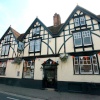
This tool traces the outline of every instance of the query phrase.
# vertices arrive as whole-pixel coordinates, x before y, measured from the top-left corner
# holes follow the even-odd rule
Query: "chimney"
[[[61,24],[61,22],[60,15],[56,13],[55,13],[53,17],[54,25],[54,27],[56,27]]]

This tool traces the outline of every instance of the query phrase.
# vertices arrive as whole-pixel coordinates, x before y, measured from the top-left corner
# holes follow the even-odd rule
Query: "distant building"
[[[100,44],[99,46],[100,40],[100,17],[81,7],[80,6],[76,6],[76,7],[72,12],[68,18],[62,25],[61,20],[61,19],[59,14],[55,13],[53,17],[53,21],[54,25],[49,27],[46,27],[37,17],[32,23],[24,34],[21,34],[16,31],[10,26],[1,38],[0,43],[0,83],[11,85],[26,87],[39,89],[52,88],[53,88],[59,91],[64,91],[88,93],[93,93],[97,94],[100,93]]]

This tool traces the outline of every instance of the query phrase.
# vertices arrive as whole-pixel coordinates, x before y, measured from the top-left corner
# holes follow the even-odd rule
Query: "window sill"
[[[29,54],[34,53],[39,53],[41,51],[37,51],[33,52],[29,52]]]
[[[76,75],[100,75],[99,73],[97,74],[73,74]]]
[[[86,25],[74,26],[74,28],[78,28],[87,27],[87,23]]]
[[[75,47],[74,45],[75,48],[82,48],[85,47],[83,48],[92,47],[92,44],[88,45],[80,46]]]

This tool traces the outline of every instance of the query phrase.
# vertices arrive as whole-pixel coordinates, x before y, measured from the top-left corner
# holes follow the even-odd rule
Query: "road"
[[[29,97],[15,94],[4,92],[0,92],[0,100],[43,100],[45,99],[33,98]]]

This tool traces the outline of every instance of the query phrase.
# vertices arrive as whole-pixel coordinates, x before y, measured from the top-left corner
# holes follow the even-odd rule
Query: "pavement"
[[[4,84],[0,84],[0,92],[6,92],[15,94],[24,96],[38,99],[49,100],[100,100],[100,96],[98,95],[93,95],[85,94],[75,93],[61,92],[55,91],[51,89],[52,90],[44,90],[34,89],[19,87],[6,85]]]

